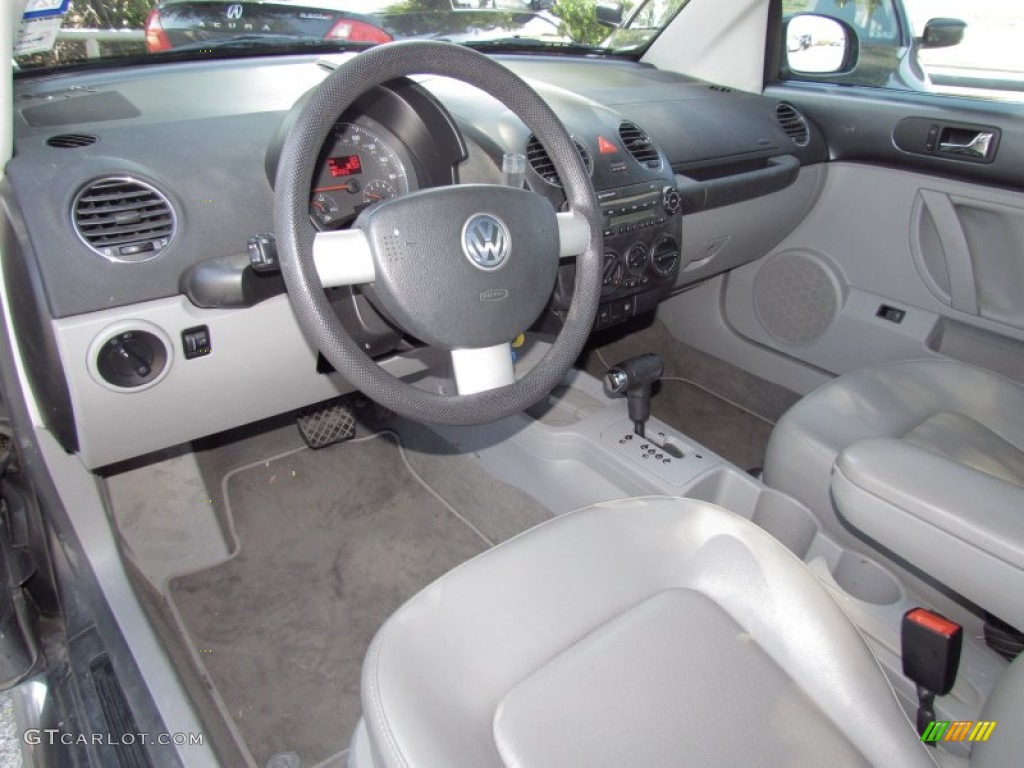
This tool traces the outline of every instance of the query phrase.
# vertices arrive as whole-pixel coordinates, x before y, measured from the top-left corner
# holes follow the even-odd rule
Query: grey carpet
[[[492,543],[497,544],[553,517],[552,512],[523,491],[493,478],[478,466],[470,455],[462,455],[428,427],[398,418],[382,423],[400,434],[409,462],[424,480]]]
[[[225,494],[240,548],[232,559],[204,571],[171,580],[171,597],[196,649],[196,655],[258,765],[281,751],[296,751],[304,766],[315,764],[346,748],[360,713],[359,678],[364,652],[378,627],[406,598],[440,575],[486,548],[486,543],[416,479],[403,462],[394,438],[384,436],[338,445],[316,452],[303,449],[228,475]],[[254,456],[251,443],[229,451],[234,456]]]
[[[582,360],[583,367],[595,376],[602,377],[608,366],[630,357],[647,352],[657,352],[662,356],[666,377],[651,403],[654,415],[745,470],[761,467],[771,429],[777,419],[799,399],[799,395],[676,340],[660,322],[628,324],[617,332],[601,334]]]

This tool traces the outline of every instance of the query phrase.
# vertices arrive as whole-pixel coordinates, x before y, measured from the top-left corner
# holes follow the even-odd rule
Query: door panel
[[[824,135],[830,154],[821,195],[806,220],[766,257],[728,276],[722,308],[731,327],[747,339],[829,373],[839,373],[879,361],[950,355],[1024,380],[1024,151],[1024,105],[867,87],[787,82],[768,86],[765,94],[800,109]],[[992,134],[984,157],[945,149],[981,132]]]
[[[846,162],[829,163],[822,193],[809,217],[768,256],[729,275],[723,308],[730,325],[746,338],[834,374],[881,361],[940,355],[955,356],[1019,378],[1024,377],[1019,355],[1024,343],[1024,193],[918,173],[914,170]]]

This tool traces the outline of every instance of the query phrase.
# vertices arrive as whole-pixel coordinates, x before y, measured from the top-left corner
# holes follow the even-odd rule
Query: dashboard
[[[342,58],[295,57],[210,61],[21,78],[15,82],[15,153],[0,191],[5,273],[23,357],[47,427],[93,468],[333,397],[350,389],[300,333],[279,276],[253,259],[253,251],[272,243],[274,178],[279,151],[303,99]],[[563,120],[589,171],[601,205],[605,251],[604,289],[595,332],[656,308],[658,302],[688,285],[761,256],[797,224],[813,203],[826,150],[814,126],[790,106],[624,60],[510,55],[498,59],[530,83]],[[339,118],[320,153],[309,191],[310,226],[319,230],[344,229],[375,204],[421,189],[457,183],[499,183],[505,153],[526,155],[526,186],[563,211],[566,199],[547,152],[519,119],[491,97],[451,79],[423,76],[390,83],[367,93]],[[374,306],[372,291],[346,287],[330,291],[332,305],[353,337],[395,375],[412,375],[437,363],[428,350],[406,335]],[[554,293],[534,332],[555,332],[567,311],[575,274],[572,262],[561,265]]]

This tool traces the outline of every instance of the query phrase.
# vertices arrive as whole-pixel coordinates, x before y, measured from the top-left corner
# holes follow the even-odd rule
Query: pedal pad
[[[326,447],[333,444],[354,438],[356,434],[356,421],[350,399],[346,396],[303,408],[298,412],[297,423],[300,433],[307,445],[314,450]]]

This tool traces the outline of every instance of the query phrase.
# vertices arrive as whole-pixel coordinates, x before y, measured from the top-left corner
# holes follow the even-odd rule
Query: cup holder
[[[778,540],[792,552],[802,559],[810,548],[818,531],[818,527],[811,513],[802,505],[787,496],[771,489],[764,489],[759,496],[751,520]]]
[[[849,595],[861,601],[877,605],[890,605],[901,599],[902,595],[899,583],[891,573],[879,564],[855,552],[843,551],[832,573],[833,578],[838,586]]]

